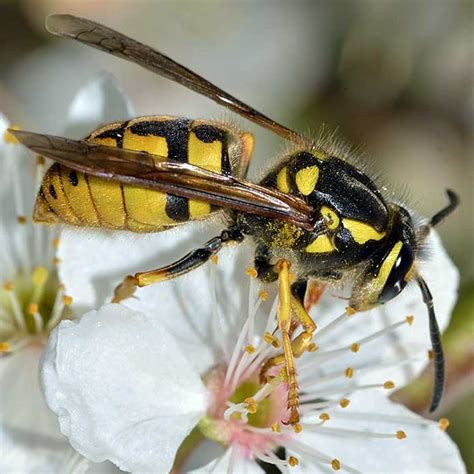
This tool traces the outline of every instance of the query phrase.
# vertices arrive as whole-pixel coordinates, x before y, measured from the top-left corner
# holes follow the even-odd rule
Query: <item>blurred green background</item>
[[[168,114],[210,118],[230,117],[228,113],[206,99],[132,65],[76,44],[52,38],[43,29],[44,16],[53,12],[70,13],[95,19],[157,48],[289,127],[316,133],[323,124],[366,152],[393,188],[408,197],[409,206],[428,217],[446,204],[445,188],[452,188],[460,194],[463,207],[438,230],[461,273],[460,298],[449,330],[444,336],[448,362],[447,392],[440,413],[451,420],[450,433],[460,447],[470,473],[474,470],[474,319],[473,185],[474,171],[473,137],[474,107],[473,83],[474,67],[473,2],[450,0],[393,0],[255,1],[51,0],[0,1],[0,108],[12,121],[26,128],[53,133],[62,130],[65,109],[78,87],[102,70],[111,72],[136,105],[137,115]],[[250,176],[260,177],[259,169],[269,165],[282,150],[280,140],[238,118],[237,122],[256,134],[257,143]],[[430,397],[431,372],[394,396],[424,415]]]

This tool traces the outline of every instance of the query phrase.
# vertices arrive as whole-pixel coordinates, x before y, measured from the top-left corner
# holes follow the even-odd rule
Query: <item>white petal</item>
[[[208,229],[197,223],[180,228],[152,234],[136,234],[125,231],[114,232],[72,228],[66,228],[61,237],[58,255],[62,262],[59,270],[60,278],[67,290],[74,298],[73,308],[80,313],[98,306],[113,295],[113,290],[123,279],[126,275],[155,268],[168,264],[182,256],[197,245],[201,245],[214,233],[212,229]]]
[[[27,432],[13,434],[0,428],[0,443],[1,447],[0,452],[0,472],[5,473],[22,473],[26,474],[47,473],[55,473],[59,474],[65,471],[61,469],[66,463],[69,458],[74,452],[66,440],[54,442],[50,439],[39,436],[31,435]]]
[[[45,443],[48,439],[52,442],[65,441],[58,428],[57,419],[48,408],[44,400],[38,381],[38,367],[41,351],[39,347],[29,346],[8,356],[0,357],[0,384],[2,388],[0,397],[0,422],[5,430],[15,436],[43,437]]]
[[[60,276],[69,294],[73,296],[74,308],[79,313],[94,307],[112,296],[114,288],[126,275],[166,265],[183,256],[192,249],[200,246],[210,238],[220,232],[222,226],[195,224],[155,234],[139,235],[123,232],[110,232],[66,230],[62,236],[59,253],[61,261]],[[216,361],[215,349],[222,341],[222,335],[213,330],[212,323],[213,313],[217,306],[212,297],[209,274],[211,269],[209,263],[193,272],[170,282],[159,283],[136,291],[137,299],[126,300],[124,304],[159,319],[185,346],[184,352],[202,374]],[[218,286],[217,292],[225,333],[229,334],[232,326],[234,343],[236,331],[240,329],[241,320],[236,324],[237,319],[247,315],[247,302],[249,278],[245,276],[245,268],[252,264],[252,247],[242,246],[244,248],[226,248],[219,255],[219,263],[214,269]]]
[[[130,101],[123,93],[118,86],[114,77],[109,74],[103,73],[97,78],[89,82],[83,87],[78,92],[70,105],[67,117],[65,135],[71,138],[81,139],[90,134],[92,131],[105,124],[117,121],[124,121],[134,116],[134,111]]]
[[[210,462],[207,465],[195,470],[190,471],[189,474],[218,474],[222,473],[245,474],[260,474],[265,472],[256,462],[239,456],[239,453],[231,449],[228,449],[223,456]]]
[[[375,383],[390,379],[394,381],[397,389],[418,376],[428,362],[427,352],[431,347],[428,324],[428,315],[419,288],[413,283],[391,302],[366,313],[356,314],[332,333],[318,341],[321,350],[328,350],[346,346],[358,341],[399,321],[410,315],[415,316],[412,326],[404,325],[362,346],[356,354],[348,350],[346,355],[331,363],[331,371],[339,371],[349,366],[356,368],[356,375],[360,383]],[[423,263],[421,271],[433,294],[436,314],[441,331],[447,327],[457,296],[459,274],[446,252],[437,234],[434,230],[428,240],[431,251],[431,258]],[[344,311],[345,301],[338,301],[327,293],[321,303],[313,311],[314,317],[320,328]],[[311,360],[311,353],[304,356],[306,360]],[[410,361],[400,364],[402,360]]]
[[[365,393],[353,398],[349,407],[345,409],[337,408],[331,415],[331,419],[324,425],[328,428],[341,428],[366,432],[395,433],[402,429],[407,435],[407,439],[378,439],[361,436],[347,436],[325,433],[324,427],[315,433],[305,428],[295,439],[323,453],[331,458],[337,458],[342,463],[362,472],[425,473],[464,473],[465,468],[457,447],[447,434],[441,431],[435,422],[424,426],[418,423],[426,421],[403,406],[392,402],[380,393]],[[296,471],[302,473],[327,472],[327,468],[318,470],[317,465],[309,461],[308,456],[289,451],[299,459],[300,463]],[[401,417],[398,421],[387,417]]]
[[[78,451],[93,461],[98,462],[108,459],[124,470],[165,472],[171,468],[177,448],[204,413],[207,403],[205,389],[199,377],[191,368],[179,349],[178,344],[166,331],[158,320],[151,320],[142,314],[131,311],[119,305],[106,305],[99,310],[85,314],[78,322],[64,321],[52,334],[46,350],[42,367],[42,383],[48,405],[58,415],[61,429]]]

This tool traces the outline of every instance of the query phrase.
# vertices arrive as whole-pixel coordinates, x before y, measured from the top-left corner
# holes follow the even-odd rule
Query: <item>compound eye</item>
[[[395,262],[390,272],[387,280],[379,297],[379,302],[384,304],[399,294],[403,290],[407,283],[406,276],[413,264],[414,258],[413,250],[408,245],[403,245]]]

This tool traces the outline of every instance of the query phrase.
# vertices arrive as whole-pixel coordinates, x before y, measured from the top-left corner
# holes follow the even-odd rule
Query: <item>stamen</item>
[[[255,348],[252,344],[248,344],[248,345],[244,347],[246,348],[244,350],[249,354],[251,354],[255,352]]]
[[[345,369],[344,373],[345,377],[350,378],[352,378],[354,373],[354,369],[351,367],[349,367]]]
[[[265,290],[260,290],[258,294],[259,296],[262,301],[266,301],[269,295],[269,292]]]
[[[7,341],[3,342],[0,342],[0,353],[4,353],[9,351],[10,347],[10,346],[9,342],[5,342]]]
[[[218,255],[213,255],[210,257],[210,261],[215,265],[219,264],[218,263]]]
[[[44,292],[45,286],[49,276],[49,273],[47,269],[43,267],[36,267],[33,271],[32,276],[33,290],[31,300],[32,303],[39,303],[41,300]]]
[[[336,458],[332,458],[322,453],[314,448],[293,439],[285,440],[285,445],[289,448],[296,452],[301,453],[302,457],[307,457],[320,464],[325,465],[329,465],[335,470],[343,469],[347,472],[357,474],[361,474],[357,470],[347,465],[342,463]]]
[[[355,313],[350,314],[346,311],[324,327],[322,328],[313,336],[313,340],[316,341],[320,339],[325,335],[329,334],[328,333],[333,331],[347,320],[348,317]]]
[[[350,404],[350,400],[346,398],[344,398],[340,400],[339,404],[341,408],[345,408]]]
[[[215,265],[210,265],[210,286],[211,296],[215,304],[212,305],[212,320],[213,326],[217,328],[218,332],[215,338],[219,344],[221,350],[223,354],[227,354],[228,345],[226,343],[226,339],[225,334],[223,328],[223,322],[221,316],[220,305],[218,304],[217,291],[216,284]]]
[[[278,423],[276,422],[271,425],[271,431],[274,433],[280,433],[281,431],[281,425]]]
[[[60,286],[57,291],[55,299],[51,313],[51,316],[48,321],[46,325],[47,332],[48,331],[52,330],[61,320],[63,316],[63,312],[67,302],[68,303],[72,304],[72,297],[66,297],[64,294],[64,290],[62,286]],[[70,300],[66,300],[66,298],[70,298]]]
[[[394,382],[389,380],[389,381],[384,382],[383,387],[385,389],[391,389],[395,388],[395,386]]]
[[[258,274],[255,268],[252,268],[250,267],[245,270],[246,275],[250,276],[252,278],[257,278]]]
[[[441,418],[439,421],[439,427],[443,432],[446,431],[450,424],[449,420],[446,418]]]
[[[4,289],[7,289],[7,294],[9,295],[11,306],[12,306],[14,319],[19,330],[26,332],[27,327],[24,315],[14,289],[13,285],[9,286],[10,290],[7,287],[5,283]]]
[[[288,464],[292,467],[294,467],[298,465],[299,463],[298,459],[296,457],[292,456],[291,455],[288,459]]]
[[[317,423],[313,424],[309,423],[305,423],[305,429],[312,431],[321,431],[327,434],[335,435],[343,437],[356,437],[376,439],[393,439],[393,438],[401,440],[406,438],[407,436],[405,432],[399,429],[396,433],[383,433],[366,431],[346,429],[344,428],[337,428],[329,427],[323,423]]]
[[[350,348],[351,351],[355,353],[357,353],[360,349],[360,344],[358,343],[353,343]]]

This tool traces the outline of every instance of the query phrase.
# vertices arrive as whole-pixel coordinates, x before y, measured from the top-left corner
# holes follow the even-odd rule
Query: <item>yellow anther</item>
[[[411,315],[406,317],[406,322],[411,326],[413,324],[414,320],[414,316]]]
[[[18,215],[17,218],[18,223],[23,225],[27,223],[27,219],[26,216]]]
[[[247,412],[250,414],[255,414],[257,411],[257,402],[252,398],[246,398],[245,400]]]
[[[280,348],[281,344],[279,340],[275,338],[272,342],[273,343],[271,343],[273,347],[277,349]]]
[[[262,290],[258,293],[259,296],[262,301],[266,301],[269,295],[268,291]]]
[[[308,347],[307,351],[309,352],[313,352],[317,351],[319,347],[316,343],[313,342],[309,344]]]
[[[10,344],[7,342],[0,342],[0,353],[3,353],[8,352],[9,348],[10,348]]]
[[[296,274],[292,272],[290,272],[289,275],[289,279],[290,283],[293,283],[296,279]]]
[[[275,423],[272,424],[271,427],[272,432],[276,433],[280,433],[281,431],[281,429],[280,424],[275,422]]]
[[[20,130],[20,128],[16,125],[11,125],[4,133],[3,138],[6,143],[13,144],[18,144],[19,142],[9,130],[9,129],[14,130]]]
[[[345,309],[345,311],[347,315],[347,316],[351,316],[355,314],[357,311],[353,308],[349,306],[348,305]]]
[[[350,378],[352,378],[354,373],[354,371],[352,367],[349,367],[345,369],[344,373],[345,377]]]
[[[263,336],[264,341],[269,344],[272,344],[275,339],[275,337],[271,334],[269,332],[265,332]]]
[[[297,423],[293,425],[293,428],[294,432],[298,434],[299,433],[302,431],[302,427],[301,424]]]
[[[393,381],[387,381],[383,384],[383,388],[387,389],[391,389],[395,388],[395,385]]]
[[[37,156],[37,165],[40,166],[44,165],[45,163],[45,158],[42,156]]]
[[[351,351],[355,353],[359,351],[360,349],[360,344],[358,343],[353,343],[350,348]]]
[[[350,404],[350,400],[345,398],[340,400],[339,405],[342,407],[340,408],[345,408]]]
[[[258,273],[255,268],[252,268],[250,267],[245,270],[246,275],[250,276],[252,278],[257,278],[258,274]]]
[[[339,460],[336,458],[331,461],[331,466],[333,470],[337,471],[341,469],[341,465]]]
[[[288,463],[290,467],[296,467],[299,463],[298,459],[296,457],[292,456],[291,455],[288,459]]]
[[[396,435],[397,439],[401,440],[406,438],[407,437],[406,433],[402,430],[400,430],[396,432]]]
[[[450,424],[450,421],[446,418],[441,418],[439,421],[439,427],[442,431],[446,431]]]
[[[251,354],[255,352],[255,347],[251,344],[247,344],[249,345],[246,345],[244,350],[249,354]]]
[[[432,350],[428,350],[427,352],[428,356],[428,360],[431,361],[434,359],[434,354]]]
[[[33,272],[32,277],[32,281],[34,286],[41,287],[45,284],[48,278],[49,274],[48,270],[46,268],[42,267],[36,267]]]
[[[54,266],[58,266],[61,262],[61,259],[60,259],[56,257],[54,258],[53,258],[52,262]]]
[[[53,248],[58,249],[60,243],[60,239],[59,238],[55,238],[52,240],[52,244]]]
[[[213,255],[210,257],[210,261],[214,264],[217,265],[218,261],[218,257],[217,255]]]
[[[327,413],[324,412],[319,415],[319,419],[323,421],[324,422],[331,420],[330,419],[330,417],[328,413]]]
[[[73,300],[72,296],[64,295],[63,298],[63,303],[65,306],[69,306],[72,305],[73,301]]]
[[[39,309],[38,305],[34,303],[30,303],[28,307],[28,312],[30,315],[34,315],[34,314],[38,313]]]
[[[2,285],[4,290],[7,291],[13,291],[14,287],[13,283],[11,281],[7,281]]]
[[[287,372],[286,367],[282,367],[279,372],[279,376],[283,382],[287,382],[288,380]]]

